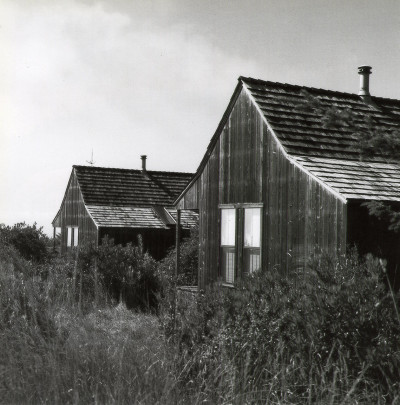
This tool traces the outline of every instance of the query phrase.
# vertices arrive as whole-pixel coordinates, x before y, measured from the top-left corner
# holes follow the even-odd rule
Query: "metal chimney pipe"
[[[141,155],[142,165],[142,172],[145,173],[146,171],[146,163],[147,155]]]
[[[366,99],[370,99],[369,84],[369,76],[371,73],[371,67],[369,66],[359,66],[358,69],[358,73],[360,76],[360,89],[358,94],[361,98]]]

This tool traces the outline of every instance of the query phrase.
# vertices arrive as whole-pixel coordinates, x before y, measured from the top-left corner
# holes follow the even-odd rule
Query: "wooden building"
[[[370,67],[360,67],[361,87],[358,95],[240,77],[236,89],[201,162],[193,178],[175,202],[177,210],[199,209],[199,288],[215,281],[230,284],[237,278],[262,266],[267,269],[276,266],[284,273],[302,265],[317,248],[334,255],[344,253],[348,246],[357,245],[361,253],[371,252],[378,256],[387,258],[389,266],[393,272],[399,264],[400,241],[398,235],[388,231],[387,226],[370,216],[362,203],[371,200],[387,201],[395,204],[400,201],[400,164],[387,161],[379,156],[361,161],[358,139],[353,130],[346,126],[330,127],[324,124],[324,115],[316,110],[302,111],[299,107],[309,95],[316,97],[325,108],[351,109],[357,116],[356,127],[365,128],[365,116],[370,116],[376,125],[387,130],[400,128],[400,101],[370,96],[368,90]]]
[[[176,211],[173,206],[173,202],[182,191],[192,177],[192,173],[185,173],[150,171],[146,170],[146,157],[142,155],[142,170],[134,170],[107,168],[88,166],[73,166],[72,171],[60,209],[52,222],[54,229],[61,228],[61,252],[65,252],[68,248],[88,243],[98,244],[106,235],[114,240],[116,244],[131,242],[136,243],[139,233],[142,237],[144,246],[155,259],[163,258],[167,249],[175,243]],[[197,223],[197,213],[193,211],[188,211],[181,215],[182,237],[193,226]]]

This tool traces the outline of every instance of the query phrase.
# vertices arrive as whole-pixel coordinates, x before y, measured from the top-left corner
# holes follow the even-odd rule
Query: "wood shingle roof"
[[[184,188],[192,177],[192,173],[133,170],[74,165],[72,170],[77,179],[86,209],[96,225],[100,227],[146,228],[169,229],[171,225],[175,225],[176,211],[172,208],[174,200]],[[190,228],[197,225],[198,213],[189,211],[182,214],[182,228]],[[52,223],[57,225],[60,209]]]
[[[172,206],[174,200],[184,188],[192,177],[191,173],[148,171],[144,173],[140,170],[119,169],[87,166],[73,166],[79,183],[85,204],[92,206],[117,206],[142,207],[158,205],[161,206]]]
[[[356,126],[361,129],[366,127],[365,118],[368,114],[376,125],[383,129],[400,128],[400,100],[372,97],[372,104],[365,103],[358,95],[353,94],[273,82],[241,77],[239,80],[243,82],[284,148],[289,155],[300,156],[311,156],[341,159],[359,160],[359,148],[358,139],[350,128],[343,126],[335,128],[326,127],[323,122],[322,113],[315,111],[302,111],[298,107],[306,101],[304,91],[319,100],[324,108],[335,107],[341,110],[350,109],[358,118]],[[384,160],[378,156],[371,160],[380,161]]]
[[[400,130],[400,100],[372,97],[370,103],[365,102],[359,95],[354,94],[261,80],[247,77],[239,77],[237,86],[226,110],[208,146],[205,154],[197,170],[190,183],[176,201],[186,192],[202,172],[235,105],[237,99],[244,88],[273,132],[288,158],[310,173],[333,190],[341,194],[344,199],[367,199],[394,201],[400,201],[399,183],[400,173],[400,162],[387,162],[386,158],[377,154],[361,162],[359,140],[353,129],[345,125],[333,127],[324,125],[324,118],[321,111],[309,109],[309,111],[298,108],[307,101],[306,94],[319,100],[321,106],[327,109],[334,107],[340,110],[350,110],[356,117],[354,124],[357,129],[362,130],[367,127],[366,117],[370,117],[375,126],[384,130]]]
[[[95,222],[97,226],[108,227],[148,228],[169,229],[166,225],[159,217],[151,207],[139,208],[141,207],[130,207],[108,206],[95,206],[89,205],[87,207],[88,211]]]
[[[322,106],[327,108],[334,107],[340,110],[350,109],[356,116],[355,127],[361,129],[366,128],[366,116],[370,117],[376,126],[384,130],[400,129],[400,100],[371,97],[371,103],[365,103],[359,95],[333,91],[265,81],[241,77],[240,79],[244,84],[287,154],[309,172],[346,199],[393,201],[400,201],[400,163],[387,162],[385,157],[376,155],[360,162],[360,152],[359,139],[348,126],[328,127],[324,125],[322,113],[317,110],[304,111],[298,108],[306,99],[305,93],[319,100]]]
[[[345,199],[390,201],[400,201],[400,164],[392,163],[368,162],[311,157],[298,157],[294,159],[311,173],[337,192],[341,194]]]

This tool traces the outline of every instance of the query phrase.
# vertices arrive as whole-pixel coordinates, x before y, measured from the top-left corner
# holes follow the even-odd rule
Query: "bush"
[[[191,229],[189,238],[184,238],[180,246],[180,272],[176,281],[178,285],[197,286],[198,280],[198,265],[199,243],[199,238],[198,227]],[[167,277],[174,277],[176,265],[176,246],[170,250],[165,258],[158,262],[158,271]]]
[[[61,258],[41,266],[39,272],[32,271],[38,268],[21,258],[13,246],[0,244],[0,402],[10,404],[46,403],[57,404],[90,403],[178,403],[174,393],[174,377],[170,372],[170,362],[155,316],[133,313],[121,305],[115,307],[91,306],[91,294],[81,296],[83,311],[77,304],[73,279],[76,261],[74,257]]]
[[[340,403],[344,402],[393,403],[400,394],[400,322],[390,294],[384,282],[384,273],[378,260],[369,256],[362,260],[354,253],[335,262],[324,255],[312,259],[305,271],[285,277],[276,270],[255,272],[240,282],[233,288],[225,291],[211,290],[200,296],[197,305],[182,307],[177,312],[175,335],[182,359],[186,359],[185,378],[201,388],[205,399],[217,403],[221,402],[246,403],[256,401],[264,403]]]
[[[114,245],[114,241],[107,238],[102,239],[102,244],[96,248],[92,246],[86,247],[79,251],[79,256],[78,265],[83,278],[83,288],[92,289],[92,274],[98,277],[97,281],[103,285],[113,299],[124,302],[128,308],[133,308],[147,311],[156,309],[157,305],[157,298],[160,288],[160,279],[157,272],[156,261],[146,252],[144,252],[141,238],[139,237],[137,246],[129,243],[125,246],[119,245]]]
[[[47,246],[49,242],[49,238],[44,234],[41,227],[37,227],[36,222],[31,226],[24,222],[18,223],[11,227],[0,224],[0,241],[14,246],[23,258],[38,263],[44,263],[49,257]]]

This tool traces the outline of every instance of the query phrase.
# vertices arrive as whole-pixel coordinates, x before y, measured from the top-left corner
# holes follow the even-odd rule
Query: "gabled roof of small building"
[[[400,129],[400,100],[375,97],[371,97],[371,102],[365,102],[359,95],[355,94],[261,80],[245,77],[239,77],[237,86],[226,110],[212,138],[205,154],[191,182],[186,189],[195,181],[202,171],[213,149],[242,89],[246,91],[281,146],[284,153],[291,161],[345,199],[370,199],[390,201],[400,201],[400,162],[387,162],[384,156],[375,155],[361,162],[359,141],[353,130],[345,126],[330,128],[325,126],[322,114],[316,110],[306,111],[299,108],[306,100],[307,94],[318,99],[325,108],[335,107],[341,110],[348,109],[357,115],[356,126],[363,130],[366,126],[365,117],[368,115],[378,127],[384,130]]]
[[[74,168],[81,190],[85,204],[93,206],[128,206],[132,207],[136,206],[145,207],[157,205],[162,206],[172,206],[175,199],[184,188],[192,177],[191,173],[153,171],[142,172],[141,170],[120,169],[88,166],[76,166]]]
[[[76,175],[86,209],[96,225],[102,227],[150,228],[169,229],[169,225],[175,225],[176,217],[173,207],[173,202],[190,180],[193,175],[192,173],[134,170],[75,165],[72,172]],[[198,213],[193,212],[183,213],[181,223],[183,228],[189,228],[197,224]],[[52,223],[57,227],[61,207]]]

